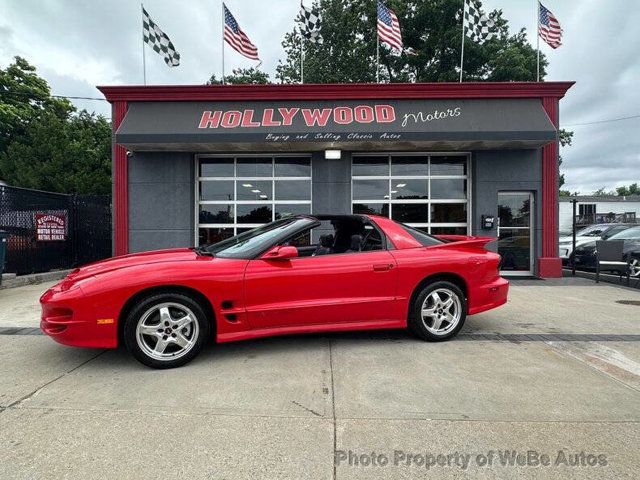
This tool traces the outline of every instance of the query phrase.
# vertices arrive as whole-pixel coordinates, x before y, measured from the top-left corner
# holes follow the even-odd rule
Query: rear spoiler
[[[431,248],[445,248],[449,246],[453,246],[458,247],[462,246],[469,247],[476,247],[480,248],[491,242],[492,242],[498,239],[494,237],[464,236],[466,235],[432,235],[436,238],[445,242],[445,243],[428,247]]]

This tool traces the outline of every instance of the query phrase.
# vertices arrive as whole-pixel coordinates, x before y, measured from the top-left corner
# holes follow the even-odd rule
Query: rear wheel
[[[462,327],[466,318],[467,306],[465,297],[459,286],[447,281],[436,281],[425,286],[414,300],[408,321],[409,328],[415,334],[426,341],[441,341],[449,339],[456,335]]]
[[[124,340],[126,347],[138,361],[152,368],[174,368],[185,364],[192,360],[200,351],[204,342],[209,336],[209,323],[202,307],[197,301],[187,295],[166,293],[149,296],[136,304],[127,317],[124,329]]]

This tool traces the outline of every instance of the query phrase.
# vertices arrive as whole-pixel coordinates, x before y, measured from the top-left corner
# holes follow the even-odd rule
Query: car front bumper
[[[72,346],[94,348],[117,348],[117,319],[108,317],[102,318],[96,318],[93,306],[80,287],[76,287],[70,290],[62,291],[59,284],[44,292],[40,299],[42,311],[40,327],[43,332],[59,343]]]

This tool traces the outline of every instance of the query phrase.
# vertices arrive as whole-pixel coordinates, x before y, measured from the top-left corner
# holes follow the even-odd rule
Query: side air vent
[[[225,314],[225,318],[229,321],[232,322],[236,322],[237,320],[237,315],[235,314]]]
[[[221,303],[221,308],[224,309],[229,309],[233,307],[233,302],[229,300],[226,300]]]

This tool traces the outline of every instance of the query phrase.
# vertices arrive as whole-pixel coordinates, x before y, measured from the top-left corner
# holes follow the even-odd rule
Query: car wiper
[[[197,246],[199,247],[192,247],[192,248],[197,255],[205,256],[209,256],[214,257],[214,254],[209,251],[205,248],[201,246]]]

